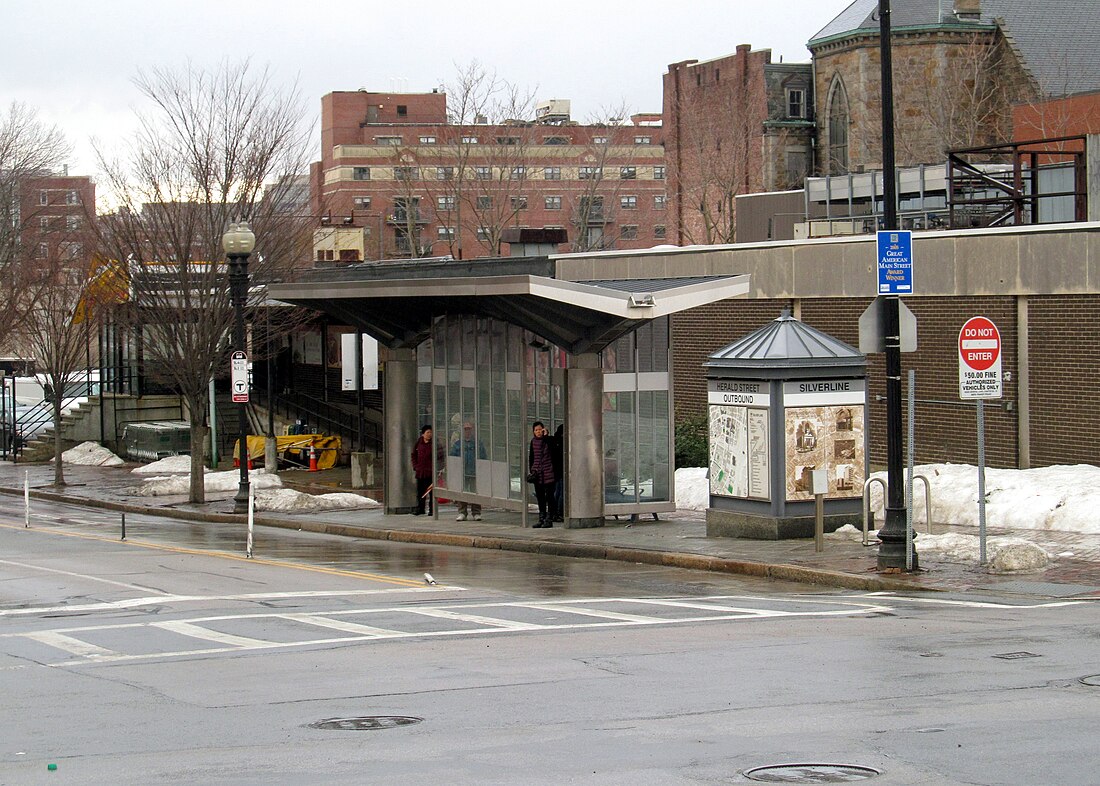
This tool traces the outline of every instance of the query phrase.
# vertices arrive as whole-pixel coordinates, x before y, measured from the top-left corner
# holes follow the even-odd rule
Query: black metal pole
[[[901,392],[900,303],[897,294],[885,297],[885,335],[887,458],[887,495],[884,524],[879,531],[880,544],[877,565],[880,570],[906,570],[907,557],[906,538],[907,523],[904,499]],[[890,0],[879,0],[882,122],[883,195],[883,230],[898,230],[897,209],[893,101]],[[917,570],[917,556],[914,550],[912,568]]]
[[[229,254],[229,278],[231,299],[234,312],[233,351],[246,352],[245,308],[248,288],[248,254]],[[238,490],[234,498],[234,513],[248,513],[249,486],[247,437],[249,432],[248,426],[247,403],[242,402],[238,404],[239,414],[239,444],[238,454],[240,474]]]

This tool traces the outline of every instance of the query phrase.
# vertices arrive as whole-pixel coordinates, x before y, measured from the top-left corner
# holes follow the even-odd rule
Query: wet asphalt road
[[[1100,690],[1096,605],[1085,602],[1056,603],[991,596],[903,597],[827,591],[738,577],[599,561],[349,540],[283,530],[256,529],[254,560],[244,559],[244,528],[127,515],[127,542],[119,542],[120,514],[38,503],[28,531],[16,509],[0,515],[0,692],[5,721],[0,741],[0,783],[75,782],[84,783],[744,783],[750,767],[785,762],[842,762],[881,769],[872,783],[1090,783],[1100,761],[1093,744]],[[312,728],[319,720],[398,717],[421,719],[407,726],[358,731]]]

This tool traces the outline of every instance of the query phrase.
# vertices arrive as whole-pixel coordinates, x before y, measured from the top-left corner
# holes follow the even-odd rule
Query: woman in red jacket
[[[420,431],[420,436],[417,440],[412,451],[411,459],[417,485],[418,504],[412,515],[432,514],[432,494],[429,490],[432,485],[432,455],[433,433],[431,425],[424,425]]]

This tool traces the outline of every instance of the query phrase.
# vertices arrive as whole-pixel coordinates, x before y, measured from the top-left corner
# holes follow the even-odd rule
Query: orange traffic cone
[[[311,444],[309,454],[309,471],[314,472],[318,471],[318,464],[317,455],[315,447]]]

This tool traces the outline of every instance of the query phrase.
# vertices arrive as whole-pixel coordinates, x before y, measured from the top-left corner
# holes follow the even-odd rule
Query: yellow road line
[[[128,539],[124,541],[111,537],[68,531],[38,529],[32,526],[30,530],[39,533],[92,540],[121,545],[127,545],[174,553],[213,557],[242,562],[288,568],[331,575],[375,581],[403,586],[423,586],[423,581],[324,567],[294,562],[269,560],[261,558],[248,558],[226,552],[167,545]],[[24,525],[6,524],[0,522],[0,529],[25,530]]]

